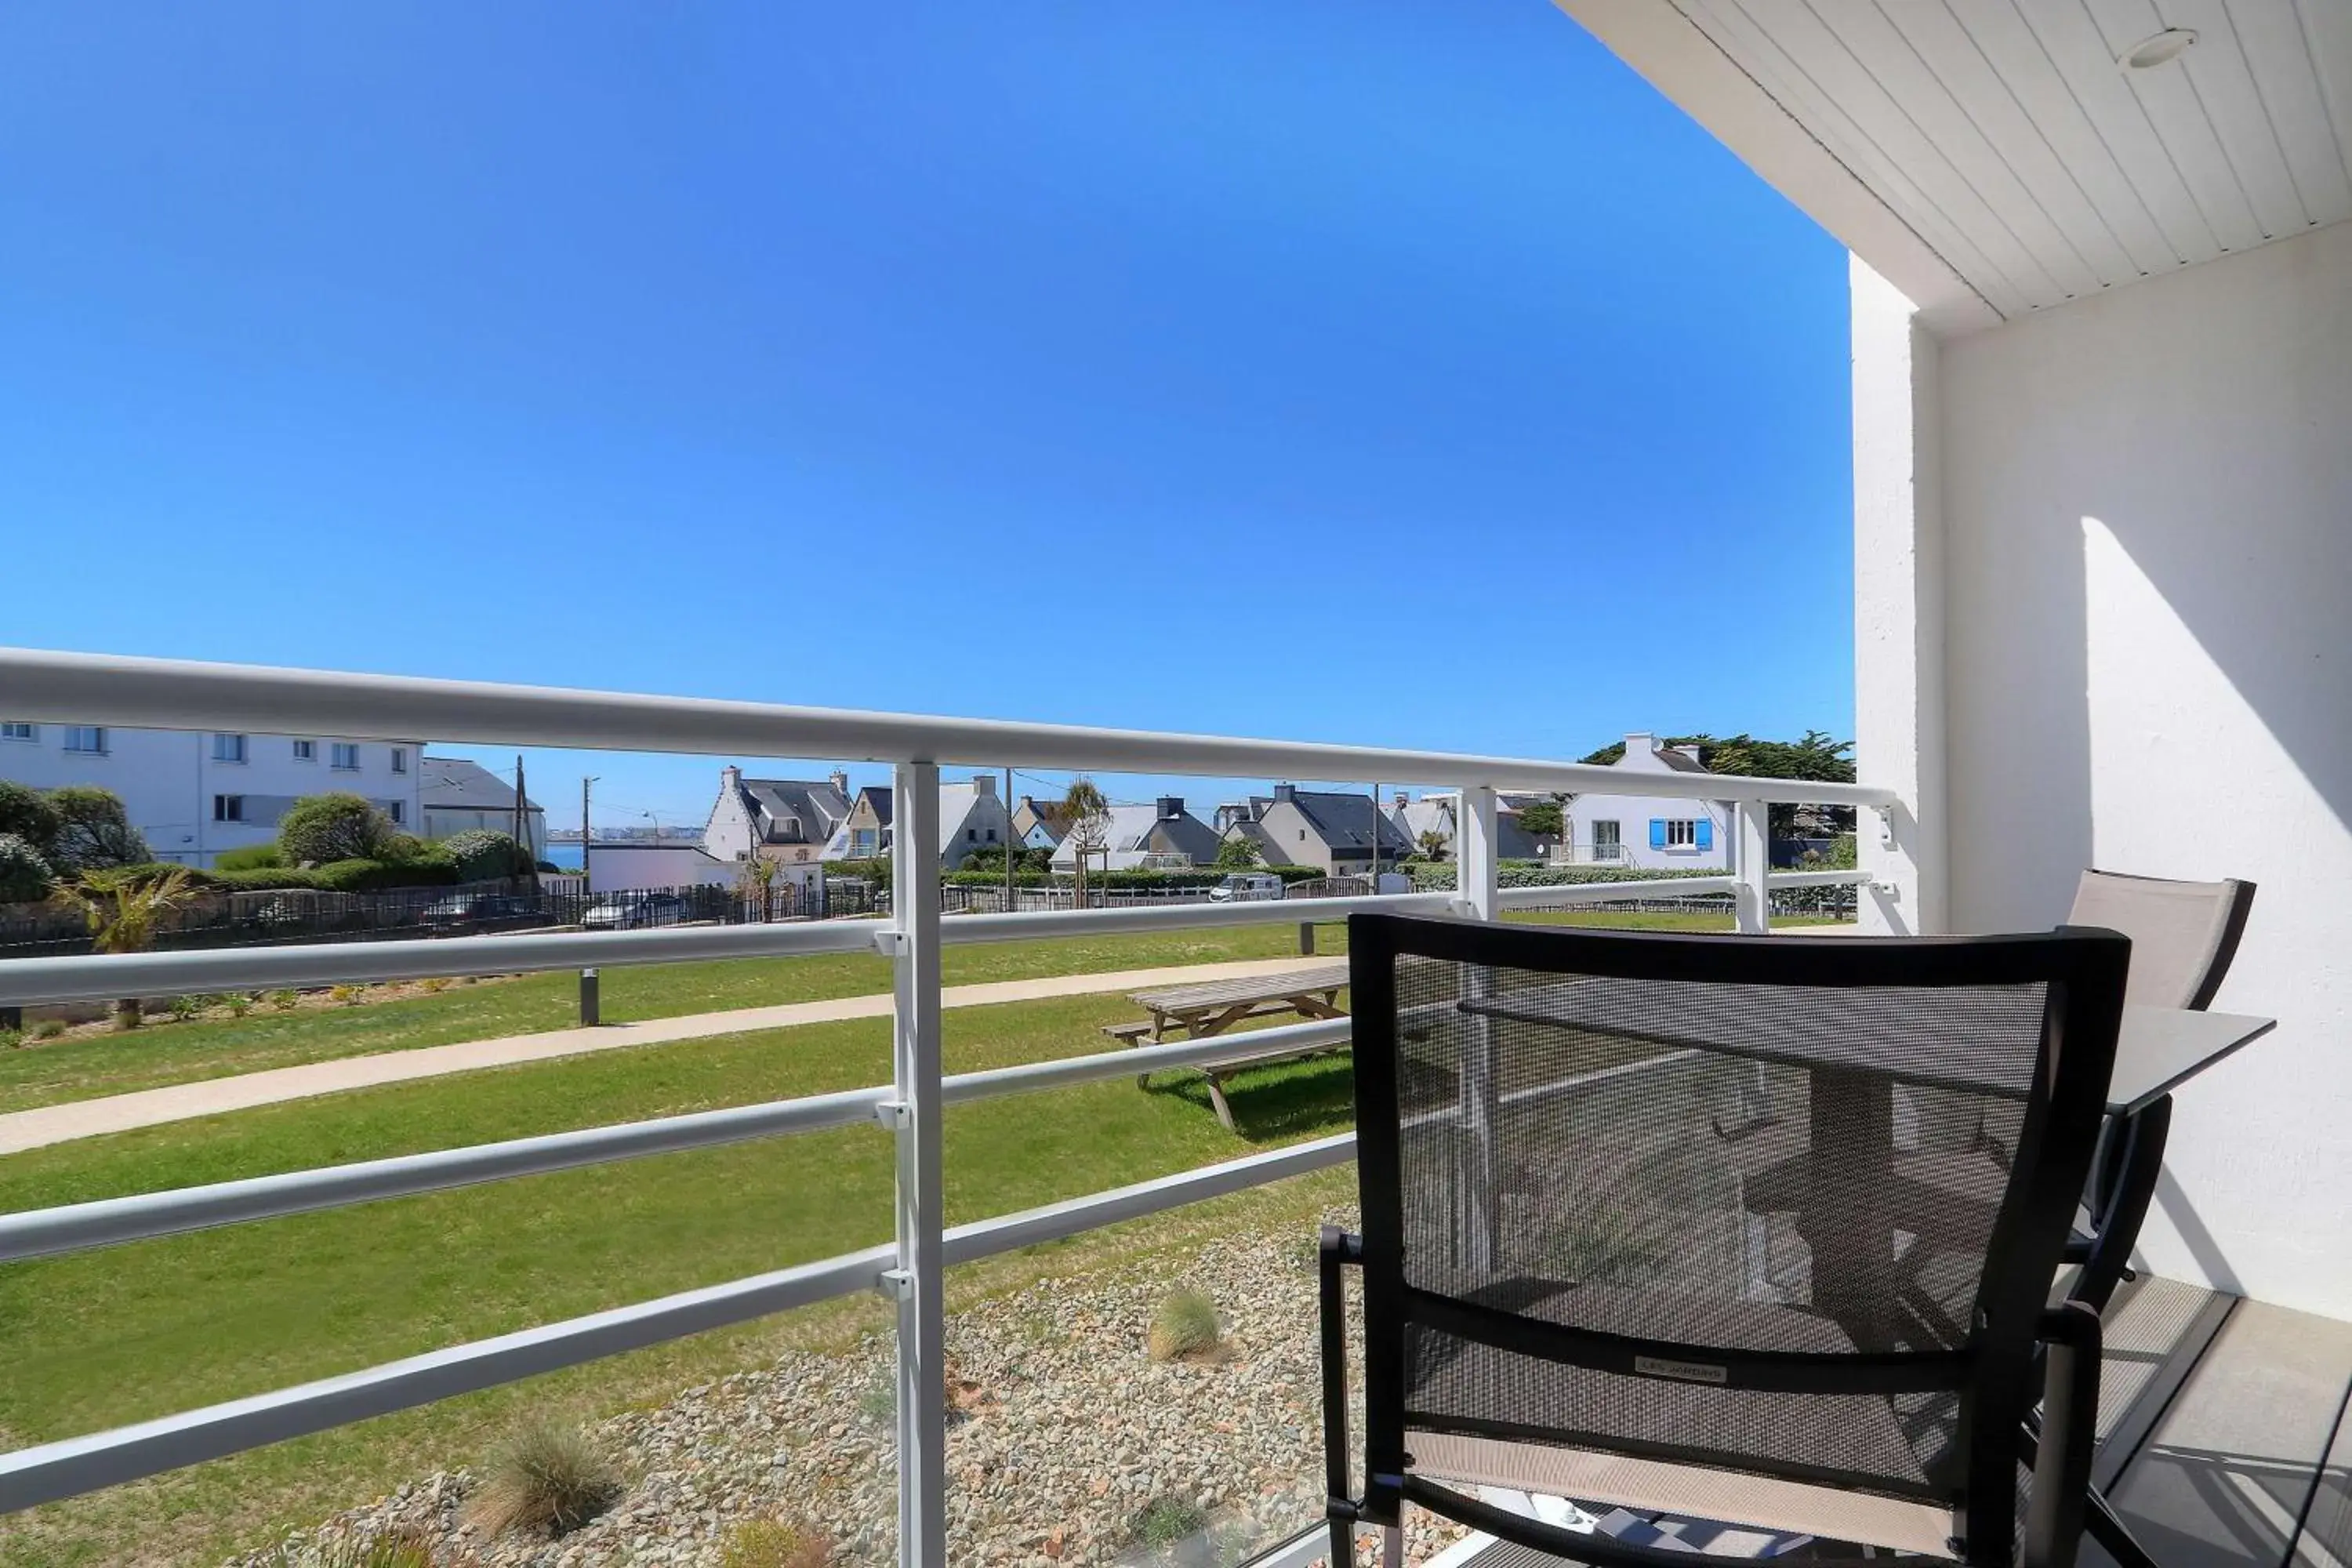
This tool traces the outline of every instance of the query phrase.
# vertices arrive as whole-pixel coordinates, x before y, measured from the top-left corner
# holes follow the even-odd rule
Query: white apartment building
[[[419,784],[422,742],[136,729],[0,721],[0,776],[42,790],[77,784],[100,786],[116,794],[158,859],[207,867],[220,852],[273,839],[278,817],[300,797],[339,792],[356,794],[379,805],[404,832],[420,831]]]

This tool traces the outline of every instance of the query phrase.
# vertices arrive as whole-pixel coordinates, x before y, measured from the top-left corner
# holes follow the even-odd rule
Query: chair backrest
[[[1391,915],[1355,915],[1349,929],[1367,1331],[1367,1475],[1403,1489],[1412,1449],[1472,1439],[1603,1455],[1611,1464],[1682,1464],[1775,1484],[1911,1500],[1972,1542],[1971,1561],[2008,1563],[2034,1331],[2089,1163],[2115,1049],[2129,944],[2111,932],[1872,942],[1575,931]],[[1938,1145],[1931,1120],[1990,1105],[2018,1108],[2020,1133],[2007,1173],[1981,1159],[1952,1162],[1984,1191],[1952,1197],[1917,1167]]]
[[[2170,880],[2092,869],[2083,873],[2068,922],[2123,931],[2134,942],[2126,1000],[2149,1005],[2201,1010],[2210,1005],[2234,957],[2255,894],[2254,883],[2235,879],[2209,882]]]

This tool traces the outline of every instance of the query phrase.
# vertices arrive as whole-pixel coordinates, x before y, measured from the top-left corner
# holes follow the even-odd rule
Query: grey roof
[[[830,781],[771,780],[743,779],[740,785],[757,820],[761,842],[774,844],[823,844],[849,814],[850,802]]]
[[[891,825],[893,818],[893,786],[867,785],[859,790],[860,798],[870,800],[879,825],[886,827]]]
[[[1703,762],[1675,748],[1662,745],[1654,754],[1671,771],[1703,774],[1711,771]]]
[[[1370,795],[1354,793],[1295,791],[1291,798],[1324,842],[1332,848],[1365,848],[1371,846],[1375,832],[1382,847],[1402,851],[1412,847],[1404,834],[1385,813],[1376,810]]]
[[[513,810],[515,786],[468,759],[426,755],[420,757],[419,800],[422,809]],[[525,795],[527,811],[542,809]]]

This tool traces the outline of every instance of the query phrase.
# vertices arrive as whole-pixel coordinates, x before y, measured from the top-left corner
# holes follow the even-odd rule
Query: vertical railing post
[[[897,1142],[897,1303],[899,1563],[902,1568],[941,1568],[945,1562],[945,1402],[941,1142],[941,1072],[939,825],[939,767],[925,762],[895,768],[893,899],[895,1134]]]
[[[1469,1039],[1463,1079],[1463,1114],[1465,1123],[1463,1234],[1467,1240],[1466,1266],[1480,1272],[1494,1267],[1501,1218],[1496,1205],[1501,1173],[1496,1122],[1500,1110],[1499,1067],[1491,1021],[1482,1015],[1468,1015]],[[1495,789],[1465,788],[1460,794],[1455,826],[1456,913],[1490,921],[1498,917],[1497,802]],[[1472,965],[1463,973],[1464,1001],[1486,994],[1491,979],[1485,969]]]
[[[1735,807],[1734,839],[1734,872],[1738,884],[1735,898],[1737,929],[1744,934],[1764,934],[1769,931],[1769,805],[1762,802],[1740,802]]]

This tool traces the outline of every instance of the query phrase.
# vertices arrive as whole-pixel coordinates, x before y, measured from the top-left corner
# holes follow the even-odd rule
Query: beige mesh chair
[[[2179,881],[2092,869],[2084,872],[2066,923],[2116,930],[2130,938],[2133,945],[2126,994],[2128,1004],[2200,1011],[2210,1006],[2235,955],[2256,889],[2252,883],[2236,879],[2206,882]]]

